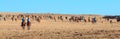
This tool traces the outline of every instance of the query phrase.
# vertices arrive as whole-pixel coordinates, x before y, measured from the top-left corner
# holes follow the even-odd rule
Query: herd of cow
[[[8,15],[4,16],[0,15],[0,20],[4,19],[3,20],[5,21],[9,19],[11,19],[13,21],[21,20],[23,16],[24,17],[28,17],[28,16],[32,19],[30,20],[34,20],[38,22],[39,22],[44,19],[50,19],[55,21],[60,20],[62,21],[67,20],[70,22],[89,22],[96,23],[97,21],[97,17],[96,16],[92,17],[78,16],[61,16],[47,15],[28,15],[21,14],[17,15]],[[118,22],[120,21],[120,16],[103,16],[99,19],[104,19],[110,22],[113,22],[109,19],[116,19],[117,23]],[[87,18],[87,19],[86,20],[86,18]]]
[[[116,19],[118,23],[120,20],[120,16],[104,16],[103,18],[108,20],[111,19]]]

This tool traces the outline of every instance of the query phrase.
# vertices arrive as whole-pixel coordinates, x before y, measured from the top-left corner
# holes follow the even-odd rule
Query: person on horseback
[[[27,19],[27,27],[29,31],[30,29],[31,23],[30,18],[29,16]]]
[[[23,17],[22,20],[21,25],[24,31],[26,23],[25,21],[25,17]]]
[[[95,16],[92,20],[92,23],[96,23],[97,21]]]

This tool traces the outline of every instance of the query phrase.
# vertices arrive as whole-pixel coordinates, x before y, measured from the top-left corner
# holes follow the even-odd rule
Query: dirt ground
[[[0,38],[3,39],[119,39],[120,37],[120,25],[119,21],[118,23],[112,23],[112,24],[108,22],[104,23],[95,23],[95,24],[82,22],[76,23],[76,22],[62,21],[64,22],[60,21],[56,21],[56,22],[52,20],[41,20],[41,21],[40,23],[35,21],[32,21],[31,30],[27,30],[27,25],[25,30],[22,30],[22,27],[20,26],[21,20],[15,21],[7,20],[9,21],[0,21]]]

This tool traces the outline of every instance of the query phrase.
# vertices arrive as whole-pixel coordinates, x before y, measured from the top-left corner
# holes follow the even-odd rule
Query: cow
[[[62,16],[58,16],[58,20],[59,20],[63,21],[63,17]]]
[[[117,22],[120,22],[120,17],[118,17],[117,20]]]
[[[75,21],[75,17],[73,16],[72,15],[69,19],[70,23],[72,20],[74,22]]]
[[[36,21],[39,22],[41,22],[42,17],[41,16],[37,16],[39,17],[36,17]]]
[[[110,21],[109,19],[116,19],[117,23],[118,22],[120,21],[120,16],[104,16],[103,19],[107,19],[105,20]]]

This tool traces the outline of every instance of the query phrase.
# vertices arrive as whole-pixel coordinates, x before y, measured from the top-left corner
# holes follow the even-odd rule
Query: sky
[[[48,13],[63,14],[92,14],[107,15],[120,15],[120,0],[0,0],[0,12],[18,12],[33,13]]]

